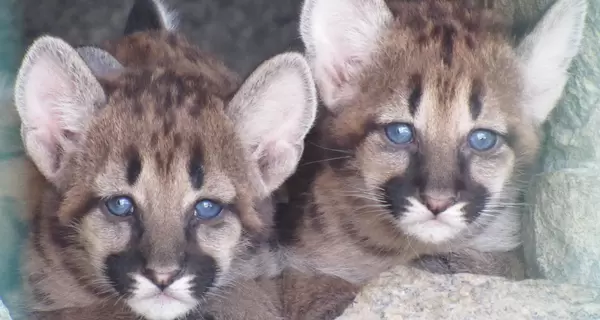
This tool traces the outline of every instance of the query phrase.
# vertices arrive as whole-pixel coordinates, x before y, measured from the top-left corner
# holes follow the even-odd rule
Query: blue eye
[[[117,196],[107,200],[105,204],[109,212],[113,215],[121,217],[125,217],[130,215],[134,212],[134,207],[133,200],[126,196]]]
[[[477,151],[487,151],[491,149],[496,146],[498,139],[498,135],[492,131],[480,129],[474,131],[469,134],[468,139],[469,146],[473,149]]]
[[[413,130],[412,126],[408,124],[402,123],[393,123],[385,126],[385,132],[387,137],[392,143],[397,144],[406,144],[412,142],[414,137]]]
[[[201,200],[196,204],[195,209],[195,216],[200,219],[207,220],[212,219],[216,217],[221,213],[223,209],[222,205],[219,204],[210,200]]]

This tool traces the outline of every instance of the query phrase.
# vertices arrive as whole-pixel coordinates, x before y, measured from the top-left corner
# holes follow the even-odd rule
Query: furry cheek
[[[486,187],[492,199],[502,198],[502,194],[511,191],[507,189],[513,189],[514,187],[510,185],[514,167],[515,157],[513,152],[509,150],[502,150],[496,155],[490,158],[474,158],[470,166],[470,173],[474,181]]]
[[[95,210],[87,215],[83,220],[79,229],[80,233],[80,237],[83,243],[85,249],[91,259],[91,263],[95,270],[100,271],[104,268],[104,262],[107,256],[115,252],[119,252],[125,250],[130,239],[131,235],[131,228],[128,222],[123,221],[119,222],[108,222],[103,213],[99,210]]]
[[[385,142],[374,141],[376,137],[369,137],[356,153],[357,155],[357,161],[365,181],[366,186],[368,190],[376,191],[379,187],[387,182],[391,178],[397,176],[404,176],[410,164],[410,152],[403,150],[397,150],[391,151],[383,150],[382,144]]]
[[[196,236],[197,244],[202,252],[214,259],[222,276],[216,279],[216,287],[227,281],[227,275],[231,265],[232,261],[236,255],[242,233],[242,225],[240,221],[234,214],[229,213],[224,215],[223,219],[217,226],[205,225],[200,225],[196,232]]]

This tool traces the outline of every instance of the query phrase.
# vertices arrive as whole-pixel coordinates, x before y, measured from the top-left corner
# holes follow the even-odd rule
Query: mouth
[[[177,302],[185,302],[178,298],[176,297],[177,296],[170,293],[164,292],[159,292],[145,297],[139,297],[136,299],[141,300],[154,300],[158,302],[164,303]]]
[[[197,307],[198,301],[189,294],[187,280],[174,283],[174,287],[161,290],[154,286],[147,280],[140,276],[134,276],[138,284],[134,295],[126,302],[133,311],[149,320],[171,320],[179,318],[185,315]]]
[[[456,237],[468,227],[464,217],[463,209],[467,204],[458,204],[439,214],[435,215],[416,199],[408,199],[411,205],[407,207],[400,219],[398,221],[398,225],[408,234],[426,243],[439,244],[449,241]]]

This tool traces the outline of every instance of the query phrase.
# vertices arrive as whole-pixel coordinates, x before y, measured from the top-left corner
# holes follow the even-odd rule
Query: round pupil
[[[222,210],[222,206],[212,201],[208,200],[203,200],[199,202],[198,203],[195,208],[195,213],[198,218],[203,219],[210,219],[214,218],[220,214]]]
[[[397,124],[391,124],[386,127],[385,130],[387,136],[390,141],[396,144],[404,144],[412,142],[413,138],[413,131],[411,126],[406,124],[401,124],[395,123]]]
[[[106,202],[106,205],[110,213],[117,216],[126,216],[132,213],[134,208],[132,199],[122,196],[120,197],[116,197],[111,199]]]
[[[469,139],[469,143],[472,148],[479,151],[484,151],[488,150],[492,148],[496,145],[497,139],[497,135],[491,131],[485,130],[477,130],[470,134]]]

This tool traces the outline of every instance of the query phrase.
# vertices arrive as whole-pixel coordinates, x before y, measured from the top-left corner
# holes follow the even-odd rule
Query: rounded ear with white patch
[[[372,56],[377,49],[378,42],[388,24],[392,22],[393,17],[384,0],[305,0],[300,19],[300,32],[321,98],[328,108],[333,109],[339,105],[343,100],[350,98],[361,89],[357,87],[356,80],[357,76],[365,65],[369,64]]]
[[[243,84],[230,103],[227,109],[230,116],[233,120],[243,142],[250,152],[260,171],[266,192],[270,193],[279,187],[295,170],[302,154],[304,145],[304,139],[313,125],[316,116],[317,104],[316,92],[310,69],[304,57],[298,53],[285,53],[274,57],[260,65]]]
[[[88,124],[96,109],[105,104],[106,98],[103,89],[88,66],[75,49],[62,40],[54,37],[44,36],[37,39],[28,50],[18,73],[15,88],[15,102],[21,121],[21,134],[26,151],[40,171],[50,182],[57,183],[57,178],[72,152],[78,148],[86,131]]]
[[[578,54],[582,39],[587,9],[587,0],[558,0],[549,10],[530,34],[526,36],[517,49],[517,53],[521,61],[525,78],[525,101],[524,105],[526,113],[538,124],[543,123],[556,105],[562,94],[568,78],[568,70],[574,57]]]
[[[177,18],[176,13],[168,9],[163,0],[135,0],[134,4],[128,15],[124,32],[125,36],[137,32],[156,30],[161,30],[174,31],[177,27]]]

